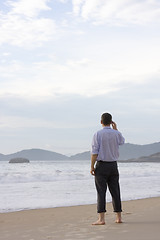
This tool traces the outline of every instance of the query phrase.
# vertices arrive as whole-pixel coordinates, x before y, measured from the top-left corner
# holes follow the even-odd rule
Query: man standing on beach
[[[101,117],[101,123],[104,128],[100,130],[94,134],[92,145],[91,162],[91,174],[95,176],[95,182],[97,193],[97,211],[99,214],[99,219],[92,225],[105,225],[106,199],[106,191],[108,186],[110,192],[112,197],[112,201],[114,212],[116,212],[116,223],[120,223],[122,222],[121,218],[121,214],[122,210],[121,205],[120,191],[119,182],[119,174],[117,166],[117,162],[119,155],[119,145],[124,144],[124,139],[121,133],[118,131],[116,123],[112,121],[112,116],[108,113],[104,113]],[[96,162],[96,167],[94,166]],[[111,129],[110,124],[112,127]]]

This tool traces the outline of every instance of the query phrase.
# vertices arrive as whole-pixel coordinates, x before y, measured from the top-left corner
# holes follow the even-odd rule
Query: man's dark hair
[[[112,123],[112,115],[108,113],[103,113],[101,117],[101,120],[104,125],[107,125]]]

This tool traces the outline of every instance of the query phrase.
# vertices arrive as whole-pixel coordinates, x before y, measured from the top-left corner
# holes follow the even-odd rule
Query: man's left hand
[[[94,177],[95,173],[95,169],[91,169],[91,172],[90,170],[91,175],[93,175]]]

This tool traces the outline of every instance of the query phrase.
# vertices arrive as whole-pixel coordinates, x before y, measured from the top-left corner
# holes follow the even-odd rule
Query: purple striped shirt
[[[125,140],[121,133],[117,130],[115,130],[108,126],[105,127],[94,134],[92,144],[92,149],[91,153],[94,154],[98,154],[97,161],[101,161],[100,160],[109,162],[116,161],[118,160],[119,154],[119,145],[120,145],[124,144]]]

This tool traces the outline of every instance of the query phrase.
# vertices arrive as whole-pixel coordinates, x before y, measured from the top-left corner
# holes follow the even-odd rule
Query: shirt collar
[[[106,126],[102,128],[106,129],[111,129],[111,127],[109,126]]]

